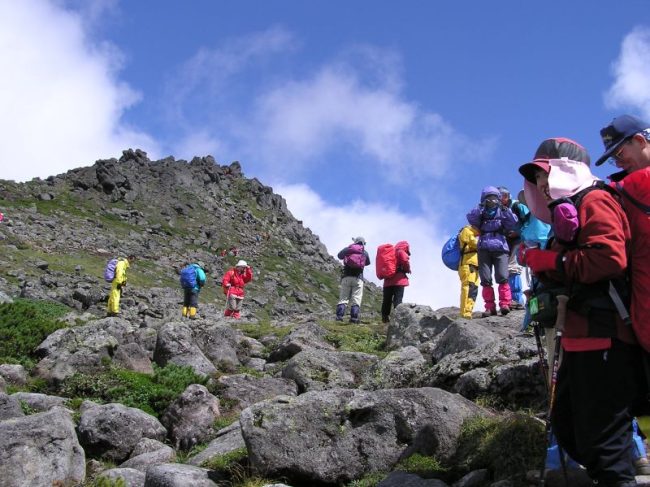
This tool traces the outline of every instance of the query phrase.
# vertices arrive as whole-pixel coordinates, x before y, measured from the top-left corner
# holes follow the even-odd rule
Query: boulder
[[[66,398],[38,393],[19,392],[12,394],[13,398],[26,405],[33,410],[39,412],[43,412],[51,409],[55,407],[65,407],[67,402]]]
[[[104,478],[114,482],[121,478],[124,482],[124,487],[144,487],[145,483],[145,472],[136,469],[119,467],[103,471],[102,473],[97,476],[98,480]]]
[[[81,418],[77,429],[80,442],[89,455],[98,456],[117,462],[122,462],[127,459],[135,447],[142,438],[151,438],[161,441],[165,439],[167,432],[163,425],[154,417],[138,409],[114,403],[104,405],[100,405],[85,400],[81,407]]]
[[[3,487],[11,487],[65,485],[79,485],[85,481],[85,454],[77,439],[74,423],[70,414],[62,408],[55,408],[50,411],[12,419],[0,422],[0,477]]]
[[[163,443],[149,438],[142,438],[135,447],[131,454],[129,459],[120,464],[120,468],[126,468],[139,470],[140,472],[145,473],[148,467],[152,465],[174,462],[176,459],[176,453],[174,449]],[[144,482],[144,475],[142,479]]]
[[[28,375],[27,372],[23,366],[18,364],[0,364],[0,376],[5,380],[7,384],[22,386],[26,384],[28,379]]]
[[[166,464],[156,465],[147,469],[144,487],[151,487],[217,487],[217,484],[209,479],[209,470],[189,465],[171,463]]]
[[[315,323],[307,323],[296,328],[289,334],[274,348],[269,357],[269,362],[274,362],[287,360],[302,351],[310,349],[334,351],[336,349],[324,339],[329,331]]]
[[[21,405],[18,399],[15,398],[4,393],[0,393],[0,421],[3,421],[12,418],[20,417],[24,416]]]
[[[222,376],[217,379],[219,387],[219,397],[236,405],[235,409],[243,409],[257,402],[280,395],[289,395],[294,396],[298,393],[296,383],[292,380],[284,378],[257,377],[247,374],[236,374],[238,375]]]
[[[461,396],[433,388],[369,391],[341,389],[306,393],[295,398],[281,397],[255,404],[242,412],[240,421],[252,468],[269,476],[279,475],[308,484],[339,484],[346,483],[370,473],[381,472],[392,468],[402,457],[415,453],[434,456],[443,462],[450,459],[455,452],[462,422],[469,417],[490,414]]]
[[[183,366],[191,366],[197,374],[208,376],[215,374],[218,370],[205,355],[195,342],[191,328],[183,322],[169,322],[162,326],[158,334],[154,354],[154,360],[159,366],[164,366],[170,363]]]
[[[438,336],[435,341],[431,354],[434,363],[440,361],[444,356],[478,348],[499,341],[501,337],[485,327],[473,321],[462,320],[450,323]]]
[[[388,327],[386,343],[389,350],[393,350],[408,346],[414,346],[418,347],[422,343],[427,342],[432,340],[454,322],[454,319],[445,314],[441,314],[426,306],[403,303],[393,311],[390,323]]]
[[[424,358],[417,348],[413,346],[409,346],[398,350],[391,352],[383,359],[369,368],[364,377],[362,388],[371,390],[414,387],[418,382],[428,365]]]
[[[241,428],[239,422],[237,422],[217,432],[216,436],[208,445],[204,450],[187,460],[188,465],[201,466],[205,462],[213,458],[222,456],[228,453],[246,447],[245,443],[241,433]]]
[[[386,478],[377,484],[377,487],[448,487],[448,484],[438,479],[424,479],[414,474],[401,471],[396,471],[390,473]]]
[[[220,415],[218,398],[211,394],[204,385],[192,384],[167,408],[161,418],[161,423],[167,428],[170,439],[176,448],[188,450],[198,443],[203,442],[214,433],[213,426],[214,422]]]
[[[240,347],[240,342],[244,340],[243,334],[237,330],[225,324],[215,324],[206,320],[197,320],[192,327],[192,334],[194,341],[203,353],[218,369],[228,371],[234,370],[237,366],[241,365],[238,355],[238,350],[243,351],[244,347]]]
[[[292,357],[281,372],[283,377],[293,380],[297,383],[299,394],[310,390],[320,390],[336,388],[357,388],[361,384],[363,377],[369,368],[375,365],[379,360],[376,356],[358,352],[335,352],[323,350],[305,350]]]
[[[118,346],[113,358],[114,364],[121,368],[147,374],[153,375],[154,371],[149,355],[138,343],[129,343]]]

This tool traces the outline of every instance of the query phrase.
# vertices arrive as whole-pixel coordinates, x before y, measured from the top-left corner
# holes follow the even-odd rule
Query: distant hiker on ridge
[[[180,271],[180,284],[183,290],[184,295],[182,313],[182,317],[186,317],[192,319],[196,319],[196,314],[198,306],[198,296],[206,281],[206,277],[205,272],[201,265],[197,263],[190,263]]]
[[[127,277],[126,272],[129,268],[130,264],[135,262],[136,258],[134,255],[130,255],[126,258],[119,258],[110,260],[105,271],[105,279],[111,282],[111,290],[109,296],[107,307],[107,316],[117,316],[120,312],[120,302],[122,290],[127,284]]]
[[[349,302],[350,305],[350,323],[360,323],[360,308],[362,300],[364,283],[363,280],[363,273],[364,267],[370,265],[370,258],[365,248],[366,242],[364,238],[360,236],[353,239],[354,243],[342,249],[338,254],[338,258],[342,260],[344,265],[342,271],[339,299],[336,310],[336,321],[342,321],[345,314],[346,307]]]
[[[501,203],[501,196],[497,187],[489,186],[482,190],[480,204],[467,214],[467,219],[470,224],[480,230],[480,235],[478,243],[478,255],[479,273],[482,290],[482,296],[485,303],[485,310],[483,318],[497,314],[492,278],[493,268],[496,281],[498,285],[499,306],[502,316],[510,312],[511,293],[508,281],[509,248],[506,239],[505,234],[515,228],[517,224],[517,218],[512,211]]]
[[[223,314],[227,317],[232,317],[236,319],[240,318],[241,305],[245,295],[244,286],[253,279],[253,275],[252,268],[243,260],[239,260],[234,268],[229,269],[222,278],[222,287],[225,295],[227,296],[226,301],[226,308]]]

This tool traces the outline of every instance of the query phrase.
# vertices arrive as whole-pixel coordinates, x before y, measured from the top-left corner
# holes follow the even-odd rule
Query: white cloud
[[[618,59],[613,64],[612,69],[615,79],[613,84],[605,95],[605,103],[608,108],[619,109],[630,108],[640,110],[646,119],[650,118],[650,62],[650,29],[640,27],[635,29],[624,38]]]
[[[426,220],[421,217],[404,214],[386,206],[355,201],[346,206],[338,207],[330,205],[306,185],[274,185],[274,191],[285,198],[289,208],[296,218],[303,220],[320,239],[332,255],[351,243],[352,238],[359,235],[364,236],[368,243],[367,247],[372,263],[363,274],[365,278],[381,286],[381,282],[375,277],[374,262],[377,248],[379,244],[404,240],[409,242],[411,250],[412,273],[410,277],[410,285],[406,288],[404,302],[428,305],[435,309],[459,305],[460,285],[457,273],[450,270],[443,265],[440,256],[440,251],[448,236],[436,233],[435,228],[439,222]]]
[[[414,103],[407,101],[398,89],[397,75],[384,65],[381,73],[386,79],[371,84],[361,79],[362,74],[351,67],[334,64],[324,67],[312,76],[301,80],[286,82],[259,96],[252,133],[257,139],[257,157],[273,165],[281,161],[289,161],[295,166],[306,166],[317,163],[334,146],[346,146],[381,166],[383,178],[395,183],[412,182],[415,176],[420,180],[440,177],[449,170],[453,155],[462,157],[471,153],[474,158],[480,158],[490,146],[484,141],[474,141],[458,132],[438,114],[423,111]]]
[[[0,132],[4,140],[0,147],[0,159],[3,169],[0,178],[20,180],[57,174],[72,168],[93,163],[96,159],[119,156],[124,148],[142,148],[155,157],[158,151],[157,144],[149,135],[121,123],[120,118],[126,109],[139,101],[140,95],[116,77],[116,72],[122,61],[116,48],[107,44],[95,45],[90,40],[81,14],[65,10],[56,3],[43,0],[0,0],[0,70],[3,74],[3,88],[0,92]]]

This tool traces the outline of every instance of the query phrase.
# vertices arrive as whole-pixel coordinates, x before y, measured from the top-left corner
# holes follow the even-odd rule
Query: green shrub
[[[366,476],[361,479],[354,480],[345,486],[347,487],[376,487],[387,475],[383,473],[374,473]]]
[[[235,465],[241,466],[242,462],[247,459],[248,453],[246,447],[234,450],[223,455],[217,456],[203,462],[202,467],[225,473],[232,473],[233,469],[236,469]]]
[[[441,463],[434,457],[416,453],[400,461],[395,470],[402,470],[426,478],[431,478],[436,477],[448,471]]]
[[[69,308],[61,304],[52,302],[24,299],[18,299],[11,303],[0,304],[0,361],[6,363],[19,363],[28,367],[32,366],[36,358],[33,353],[35,348],[49,335],[55,331],[67,325],[58,320],[68,312]]]
[[[544,424],[534,418],[520,414],[512,414],[505,417],[493,418],[476,417],[463,422],[456,458],[455,465],[460,474],[483,468],[489,469],[492,473],[495,480],[518,476],[529,470],[538,469],[545,451]]]
[[[130,407],[135,407],[155,416],[159,416],[190,384],[206,384],[207,378],[196,374],[191,367],[186,367],[169,364],[162,368],[154,365],[154,376],[132,371],[115,368],[110,368],[100,373],[91,375],[78,373],[64,381],[61,388],[61,394],[67,397],[76,398],[80,397],[102,403],[117,402]]]
[[[360,352],[377,355],[382,358],[388,353],[384,350],[385,340],[385,336],[381,331],[381,327],[370,325],[357,325],[353,326],[341,324],[333,322],[328,322],[321,324],[330,332],[326,335],[325,339],[340,351]]]
[[[127,485],[123,477],[119,477],[114,480],[108,478],[99,476],[93,483],[93,487],[126,487]]]

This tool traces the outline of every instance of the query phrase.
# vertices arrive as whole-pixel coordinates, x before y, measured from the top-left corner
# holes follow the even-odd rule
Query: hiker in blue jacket
[[[343,260],[343,267],[340,288],[339,300],[336,310],[336,321],[342,321],[345,314],[347,304],[350,303],[350,323],[358,324],[360,320],[360,308],[363,295],[363,273],[364,267],[370,265],[370,257],[365,249],[366,243],[364,238],[360,236],[353,239],[353,244],[342,249],[337,255],[339,259]]]
[[[192,319],[196,319],[196,314],[198,306],[198,296],[201,289],[205,284],[206,278],[205,272],[201,265],[197,263],[190,263],[181,270],[180,275],[180,283],[183,289],[184,295],[182,313],[182,317]]]
[[[480,235],[478,243],[478,253],[479,273],[482,289],[482,296],[485,303],[485,310],[483,317],[497,315],[492,277],[492,269],[494,268],[495,279],[498,285],[499,305],[502,316],[510,312],[511,293],[508,281],[509,248],[506,239],[506,234],[516,228],[518,220],[511,210],[500,202],[501,195],[497,187],[489,186],[483,189],[479,205],[467,214],[467,219],[470,224],[480,230]]]

